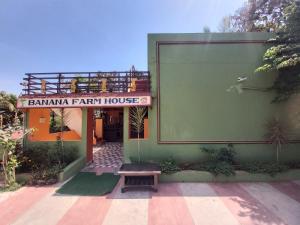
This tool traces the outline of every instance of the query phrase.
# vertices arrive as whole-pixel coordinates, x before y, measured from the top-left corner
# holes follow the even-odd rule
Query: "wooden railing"
[[[26,73],[22,83],[23,87],[22,92],[23,95],[54,95],[78,93],[79,94],[100,93],[113,92],[111,93],[134,92],[150,92],[150,75],[148,71],[127,71],[123,72],[78,72],[56,73]]]

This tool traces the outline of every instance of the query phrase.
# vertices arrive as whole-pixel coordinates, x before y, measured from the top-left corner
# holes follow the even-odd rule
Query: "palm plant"
[[[279,161],[279,152],[281,151],[282,147],[282,145],[287,143],[287,135],[285,126],[280,122],[278,118],[273,118],[266,124],[267,132],[265,136],[270,143],[275,145],[276,147],[276,156],[277,164]]]
[[[59,137],[60,141],[61,149],[63,164],[64,162],[64,142],[63,133],[65,129],[66,124],[69,122],[70,112],[68,112],[63,108],[61,108],[60,111],[60,139]]]
[[[130,117],[130,121],[131,129],[135,132],[137,133],[138,147],[138,160],[139,164],[141,162],[140,145],[140,135],[144,130],[144,118],[147,112],[146,107],[134,107],[129,110]]]

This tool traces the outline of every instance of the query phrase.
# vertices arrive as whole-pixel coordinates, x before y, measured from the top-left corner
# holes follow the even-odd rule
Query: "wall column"
[[[87,108],[87,121],[86,144],[87,142],[86,151],[86,158],[87,162],[89,162],[93,160],[93,108]]]

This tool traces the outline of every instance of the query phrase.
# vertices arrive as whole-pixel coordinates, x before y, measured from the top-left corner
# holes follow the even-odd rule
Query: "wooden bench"
[[[159,174],[161,174],[161,171],[159,165],[155,164],[146,163],[148,164],[140,163],[142,164],[123,164],[118,172],[119,175],[121,176],[122,184],[121,192],[123,193],[128,190],[138,190],[136,189],[151,190],[157,192],[158,178]]]

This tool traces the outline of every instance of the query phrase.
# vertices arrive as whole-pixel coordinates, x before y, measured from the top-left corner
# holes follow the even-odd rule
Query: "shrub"
[[[226,147],[225,147],[218,149],[213,149],[203,148],[201,149],[204,153],[208,154],[209,160],[210,161],[222,162],[226,162],[229,164],[234,164],[235,162],[235,158],[236,153],[234,149],[232,144],[230,144]]]
[[[179,165],[178,167],[174,159],[170,158],[168,159],[167,159],[161,162],[160,165],[162,173],[169,174],[176,173],[174,172],[180,171]]]
[[[289,167],[291,169],[299,169],[300,167],[300,162],[294,161],[290,161],[292,162],[288,162],[284,164]]]
[[[64,151],[62,152],[58,145],[51,147],[47,144],[41,144],[37,145],[31,146],[26,150],[24,152],[24,157],[23,155],[24,160],[22,164],[22,168],[27,168],[32,174],[32,179],[33,179],[32,183],[36,184],[41,182],[41,180],[48,181],[52,184],[55,179],[56,180],[59,172],[66,166],[75,160],[78,156],[78,149],[75,147],[64,147]],[[44,183],[50,183],[46,182]]]
[[[222,174],[226,176],[228,176],[235,175],[235,171],[233,165],[230,164],[226,162],[218,161],[220,162],[208,162],[203,165],[204,170],[211,172],[212,174],[216,176]]]
[[[0,193],[2,192],[6,192],[15,191],[19,189],[22,185],[16,182],[12,183],[10,186],[6,187],[1,187],[0,185]]]
[[[214,149],[202,148],[202,151],[208,155],[208,161],[198,165],[194,165],[193,168],[199,170],[203,170],[208,171],[215,175],[215,176],[221,174],[228,176],[233,175],[235,174],[234,167],[235,162],[235,158],[234,158],[236,153],[233,147],[234,146],[230,144],[226,147],[225,147],[218,149]]]
[[[24,155],[27,159],[26,163],[29,164],[30,169],[43,167],[46,168],[51,168],[52,166],[59,165],[63,168],[67,165],[74,161],[78,156],[78,149],[75,147],[64,147],[64,153],[63,155],[61,151],[57,146],[51,147],[47,144],[38,144],[40,145],[31,146],[26,150],[24,151]]]
[[[199,163],[191,165],[189,168],[189,169],[193,170],[202,171],[206,171],[210,172],[214,175],[216,176],[220,174],[227,175],[225,176],[230,176],[235,174],[234,166],[226,162],[218,161],[209,161],[207,162]]]
[[[250,173],[266,173],[272,176],[274,176],[278,173],[284,172],[288,170],[289,168],[289,166],[284,164],[275,163],[257,162],[251,162],[253,163],[248,163],[241,165],[241,169],[246,171]]]
[[[32,179],[31,183],[40,185],[43,184],[51,184],[56,183],[58,178],[57,175],[61,172],[61,168],[57,165],[55,165],[50,168],[38,168],[33,170],[32,173]]]

